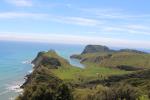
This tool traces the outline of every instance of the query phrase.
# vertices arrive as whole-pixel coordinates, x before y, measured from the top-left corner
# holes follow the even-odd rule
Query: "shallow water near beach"
[[[70,55],[79,53],[83,50],[84,46],[82,45],[74,45],[56,44],[37,43],[21,42],[12,42],[0,41],[0,80],[0,100],[14,100],[14,99],[21,91],[21,89],[19,89],[20,85],[25,81],[24,78],[24,76],[32,72],[32,66],[30,63],[36,56],[38,52],[43,51],[47,51],[51,49],[55,50],[58,54],[65,58],[69,60],[72,65],[80,67],[82,67],[84,66],[80,64],[79,61],[75,60],[70,60],[69,57]]]

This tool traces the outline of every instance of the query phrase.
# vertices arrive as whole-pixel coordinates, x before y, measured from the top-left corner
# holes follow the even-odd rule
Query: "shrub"
[[[136,100],[140,97],[140,93],[138,89],[134,87],[130,86],[132,85],[122,84],[117,85],[119,86],[115,86],[108,88],[110,87],[104,87],[104,88],[99,90],[93,95],[93,99],[91,100]]]
[[[59,83],[61,84],[55,87],[57,88],[53,89],[47,84],[39,84],[31,85],[26,87],[23,94],[19,96],[16,100],[72,100],[72,93],[68,85],[67,84]]]
[[[140,97],[140,93],[138,89],[130,85],[124,84],[119,84],[121,85],[112,88],[115,94],[115,96],[116,100],[119,100],[117,99],[122,100],[136,100]]]

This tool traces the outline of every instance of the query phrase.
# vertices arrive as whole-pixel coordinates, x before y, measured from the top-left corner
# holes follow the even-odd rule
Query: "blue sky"
[[[150,1],[148,0],[52,0],[0,0],[0,40],[26,41],[45,42],[56,43],[79,44],[99,44],[111,46],[116,47],[121,47],[144,48],[150,48]]]

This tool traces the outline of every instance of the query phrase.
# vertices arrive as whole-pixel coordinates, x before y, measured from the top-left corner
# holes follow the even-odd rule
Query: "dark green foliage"
[[[74,100],[142,100],[144,99],[140,99],[143,95],[139,89],[128,84],[120,83],[121,84],[117,84],[109,87],[100,85],[96,86],[98,87],[87,89],[86,87],[85,91],[83,88],[79,89],[77,89],[74,93]]]
[[[137,100],[139,98],[141,93],[140,92],[138,89],[130,85],[122,84],[119,86],[114,87],[116,88],[112,88],[115,94],[115,100],[119,99],[122,100]]]
[[[101,90],[100,90],[93,95],[93,99],[91,100],[136,100],[140,97],[140,93],[138,89],[129,85],[125,84],[120,84],[120,85],[108,88],[109,87],[106,87]]]
[[[40,84],[36,85],[38,84],[31,85],[25,88],[23,95],[21,95],[16,99],[19,100],[72,100],[72,94],[71,90],[67,84],[60,83],[60,85],[58,85],[53,88],[47,84],[43,83],[44,84]]]
[[[44,57],[41,62],[41,65],[46,66],[50,66],[50,68],[56,68],[62,65],[60,63],[58,60],[59,59],[53,58]]]
[[[116,99],[115,94],[113,90],[109,88],[104,88],[106,89],[100,90],[93,95],[93,100],[116,100],[115,97]]]
[[[144,68],[133,67],[135,66],[122,65],[118,65],[120,66],[116,66],[116,68],[123,70],[129,71],[133,71],[142,70]]]
[[[72,93],[71,95],[71,90],[68,85],[64,84],[61,84],[58,89],[57,95],[58,93],[57,100],[72,100],[73,98]]]
[[[17,100],[72,100],[72,96],[71,87],[70,89],[69,85],[63,83],[63,81],[62,81],[56,77],[50,72],[48,68],[44,67],[40,66],[42,67],[38,67],[30,76],[27,81],[28,81],[27,84],[24,85],[24,90],[23,94],[18,97]]]

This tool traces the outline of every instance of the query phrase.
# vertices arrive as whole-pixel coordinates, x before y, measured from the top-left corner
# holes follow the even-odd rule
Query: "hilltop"
[[[51,50],[47,52],[42,51],[44,52],[39,52],[37,56],[32,62],[33,65],[34,63],[35,68],[42,65],[45,66],[49,67],[50,68],[54,68],[54,69],[62,66],[65,67],[69,66],[70,65],[68,61],[65,59],[57,55],[57,53],[53,50]]]
[[[112,50],[107,47],[108,46],[96,45],[87,45],[81,54],[91,53],[102,52],[102,53],[105,52],[115,52],[115,50]]]

